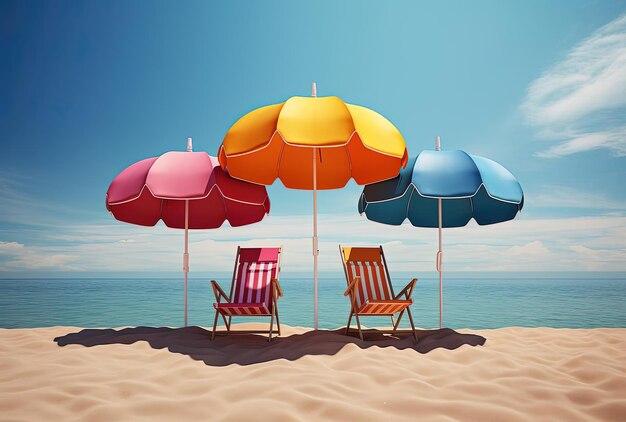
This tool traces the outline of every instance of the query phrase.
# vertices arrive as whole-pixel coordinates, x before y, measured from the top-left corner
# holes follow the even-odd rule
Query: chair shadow
[[[304,333],[274,338],[269,344],[266,336],[247,334],[216,336],[214,341],[210,341],[211,331],[199,327],[194,326],[182,328],[156,327],[138,327],[119,329],[86,329],[58,337],[53,340],[60,346],[79,345],[89,347],[114,344],[132,344],[138,341],[146,341],[153,349],[166,349],[173,353],[186,355],[209,366],[226,366],[232,364],[249,365],[281,359],[293,361],[308,355],[334,355],[348,344],[354,344],[363,349],[374,347],[392,347],[400,350],[411,349],[419,353],[426,353],[438,348],[453,350],[463,345],[482,345],[487,341],[484,337],[472,334],[462,334],[448,328],[436,330],[417,330],[418,340],[416,344],[409,331],[399,331],[393,335],[385,335],[375,330],[364,330],[365,341],[361,341],[358,337],[344,335],[345,329],[310,331]]]

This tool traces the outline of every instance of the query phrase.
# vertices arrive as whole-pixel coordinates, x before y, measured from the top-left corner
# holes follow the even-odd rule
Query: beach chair
[[[387,316],[391,318],[393,330],[383,330],[384,333],[395,333],[403,315],[407,313],[411,326],[414,339],[418,341],[409,305],[413,303],[411,296],[417,280],[413,278],[396,296],[393,290],[382,246],[376,247],[343,247],[339,245],[344,270],[348,287],[343,296],[350,296],[351,308],[345,335],[349,334],[352,317],[356,319],[359,336],[362,341],[363,336],[359,319],[360,316]],[[396,322],[393,316],[399,312]]]
[[[268,341],[271,341],[274,328],[274,316],[276,319],[278,335],[280,335],[280,326],[277,303],[279,297],[284,296],[279,283],[280,263],[282,248],[244,248],[238,247],[230,292],[228,296],[215,280],[210,280],[216,300],[213,306],[216,311],[211,340],[215,338],[218,319],[221,315],[226,327],[225,334],[260,333],[269,335]],[[237,316],[253,316],[270,317],[270,324],[269,331],[245,331],[241,330],[235,331],[231,330],[232,318]]]

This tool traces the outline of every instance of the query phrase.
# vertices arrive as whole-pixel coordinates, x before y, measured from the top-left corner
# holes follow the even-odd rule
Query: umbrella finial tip
[[[192,152],[193,150],[192,143],[192,139],[193,138],[189,137],[187,139],[187,152]]]
[[[316,96],[317,98],[317,91],[316,82],[312,82],[311,91],[311,96],[315,98]]]
[[[441,144],[440,137],[441,136],[437,135],[436,140],[435,150],[438,151],[442,150],[441,149]]]

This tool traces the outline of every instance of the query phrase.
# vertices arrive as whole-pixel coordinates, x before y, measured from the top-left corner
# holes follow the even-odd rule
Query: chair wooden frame
[[[281,269],[282,245],[278,248],[278,255],[276,277],[270,280],[272,291],[270,317],[270,325],[269,330],[231,330],[232,315],[226,316],[215,309],[216,313],[211,338],[212,341],[216,335],[227,334],[269,334],[268,341],[272,341],[272,335],[274,331],[274,317],[276,319],[278,337],[281,333],[278,311],[278,298],[284,296],[279,282],[279,278]],[[220,300],[224,299],[226,303],[231,303],[238,269],[241,248],[238,245],[230,291],[228,297],[217,281],[211,279],[211,284],[217,304],[224,303]],[[226,331],[217,331],[217,324],[219,316],[221,316],[226,326]],[[267,315],[257,315],[260,317],[267,317]],[[240,315],[248,317],[255,315]]]
[[[344,272],[348,286],[343,296],[349,296],[351,304],[351,309],[346,328],[345,334],[349,335],[350,329],[350,325],[353,315],[357,323],[357,328],[360,339],[364,340],[359,318],[359,315],[364,316],[378,316],[370,314],[359,314],[359,309],[357,305],[357,297],[359,290],[360,280],[360,276],[355,277],[350,281],[347,266],[347,262],[342,245],[338,245],[342,261]],[[393,286],[389,272],[382,245],[379,245],[381,255],[387,281],[393,300],[399,300],[403,295],[406,300],[412,300],[412,294],[418,279],[414,278],[396,295],[393,290]],[[410,323],[414,340],[418,341],[412,316],[410,306],[408,306],[400,312],[396,321],[394,321],[394,315],[391,314],[392,330],[377,330],[382,333],[395,334],[402,318],[405,312],[407,313]],[[382,317],[387,315],[378,315]]]

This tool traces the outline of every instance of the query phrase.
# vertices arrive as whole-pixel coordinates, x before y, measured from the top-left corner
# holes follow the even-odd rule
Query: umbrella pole
[[[189,201],[185,199],[185,229],[184,242],[185,240],[183,259],[184,285],[184,326],[187,327],[188,323],[188,277],[189,265],[188,242],[188,228],[189,206]]]
[[[439,274],[440,306],[440,330],[442,327],[442,311],[443,307],[442,288],[442,199],[438,197],[438,242],[437,265],[437,270]]]
[[[316,159],[317,149],[313,147],[313,246],[314,268],[314,329],[318,330],[318,256],[319,252],[318,248],[317,225],[317,182]]]
[[[438,250],[436,262],[437,270],[439,273],[439,281],[440,299],[439,303],[440,307],[440,330],[442,327],[443,299],[442,282],[442,198],[438,198]],[[435,151],[441,151],[441,145],[440,136],[436,136],[436,140]]]

